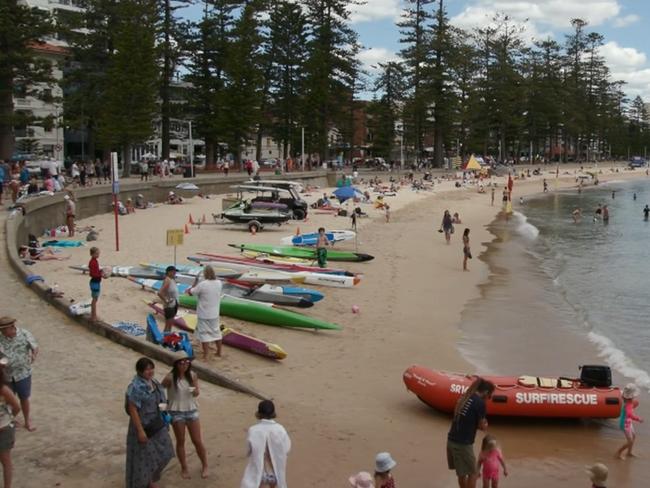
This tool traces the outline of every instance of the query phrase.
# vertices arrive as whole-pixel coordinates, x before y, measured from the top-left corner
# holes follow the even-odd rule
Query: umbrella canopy
[[[362,198],[363,194],[357,189],[351,186],[347,186],[336,189],[333,193],[341,203],[349,199],[358,198]]]
[[[475,155],[471,155],[469,160],[465,167],[465,170],[481,170],[482,168],[478,161],[477,160],[474,156]]]

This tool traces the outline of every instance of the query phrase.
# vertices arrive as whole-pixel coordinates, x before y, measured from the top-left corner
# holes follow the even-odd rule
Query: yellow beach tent
[[[473,155],[471,155],[469,160],[464,169],[467,170],[479,170],[479,172],[482,168],[481,166]]]

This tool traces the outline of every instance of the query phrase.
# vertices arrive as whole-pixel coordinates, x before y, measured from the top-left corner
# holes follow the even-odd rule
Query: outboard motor
[[[583,384],[594,387],[609,387],[612,385],[611,370],[608,366],[596,365],[584,365],[580,367],[581,372],[580,376],[580,380]]]

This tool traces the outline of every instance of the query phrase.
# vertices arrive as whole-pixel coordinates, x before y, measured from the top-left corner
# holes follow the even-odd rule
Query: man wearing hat
[[[278,488],[287,488],[286,471],[287,456],[291,446],[291,441],[284,427],[273,419],[276,417],[274,403],[269,400],[264,400],[259,403],[256,416],[261,421],[249,428],[247,440],[249,448],[248,456],[249,460],[241,483],[240,488],[258,488],[262,486],[270,486]]]
[[[38,353],[38,345],[32,334],[26,330],[15,326],[16,318],[5,316],[0,318],[0,351],[8,358],[8,364],[6,370],[6,378],[9,385],[19,398],[25,421],[25,428],[30,432],[35,430],[30,421],[30,406],[32,365]]]

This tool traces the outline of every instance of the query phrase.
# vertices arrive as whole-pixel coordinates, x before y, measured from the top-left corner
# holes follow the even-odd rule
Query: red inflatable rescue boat
[[[496,385],[492,398],[486,401],[488,415],[532,417],[579,418],[615,418],[620,415],[622,402],[620,388],[611,386],[611,372],[607,366],[583,366],[580,379],[527,376],[482,376]],[[432,370],[419,366],[411,366],[402,374],[406,387],[426,404],[443,412],[452,413],[458,399],[478,376]]]

